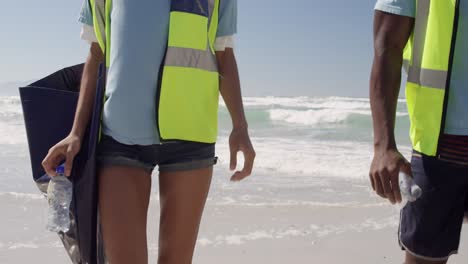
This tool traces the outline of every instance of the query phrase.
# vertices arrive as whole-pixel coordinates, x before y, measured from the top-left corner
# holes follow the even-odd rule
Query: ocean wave
[[[0,120],[4,118],[13,118],[22,116],[22,111],[20,98],[17,96],[6,96],[4,97],[0,97]]]
[[[350,115],[354,114],[365,115],[370,115],[370,111],[361,111],[345,112],[340,110],[334,109],[312,110],[308,110],[304,111],[298,110],[272,109],[274,110],[269,110],[270,119],[274,121],[283,121],[289,123],[307,125],[325,124],[336,123],[341,123],[348,119]]]
[[[258,107],[281,108],[290,108],[294,109],[303,108],[311,108],[315,109],[326,108],[353,109],[365,108],[369,106],[369,100],[364,98],[356,98],[334,97],[326,97],[320,98],[302,96],[300,97],[243,97],[244,104],[247,108]],[[223,106],[224,104],[222,101],[221,103]]]
[[[350,124],[357,123],[357,125],[367,124],[371,125],[371,112],[369,98],[330,97],[317,98],[301,96],[303,97],[244,97],[244,103],[246,112],[250,119],[256,122],[267,122],[266,124],[273,122],[283,122],[283,124],[288,124],[309,126],[322,125],[337,125],[346,123]],[[399,99],[396,116],[406,118],[408,115],[404,99]],[[225,104],[221,101],[220,103],[223,109],[221,117],[228,120],[228,112],[225,108]]]
[[[310,97],[306,96],[292,97],[279,97],[269,96],[267,97],[244,97],[243,99],[245,107],[273,107],[296,108],[326,108],[349,109],[356,109],[369,108],[370,102],[368,98],[337,97]],[[404,99],[398,99],[398,103],[404,103],[407,101]],[[224,102],[221,102],[222,105],[225,105]]]
[[[26,134],[24,126],[23,114],[22,110],[21,103],[19,96],[0,96],[0,144],[6,144],[11,145],[18,144],[22,144],[26,143]]]
[[[20,97],[18,96],[0,96],[0,106],[7,105],[19,105],[21,104]]]
[[[273,109],[268,111],[271,120],[276,121],[281,121],[294,124],[306,125],[329,124],[339,124],[348,121],[351,117],[355,116],[359,116],[367,118],[370,123],[371,119],[371,113],[370,109],[368,110],[349,110],[347,111],[343,109],[327,108],[329,109],[313,110],[299,110],[277,109]],[[404,112],[398,112],[396,117],[406,117],[408,114]]]
[[[341,124],[347,122],[352,123],[353,118],[365,118],[364,122],[370,122],[371,111],[370,110],[369,99],[365,98],[331,97],[318,98],[302,96],[302,97],[244,97],[245,110],[247,114],[254,117],[254,121],[265,122],[283,122],[287,124],[302,125],[308,126],[315,125],[320,125]],[[12,122],[16,124],[23,122],[21,103],[19,96],[4,96],[0,98],[0,125],[2,123],[10,125]],[[405,107],[400,107],[397,116],[406,118],[407,114]],[[225,113],[220,118],[229,119],[226,109],[224,107]],[[5,127],[0,127],[0,134],[4,134],[1,130]],[[224,102],[220,101],[221,106],[225,106]],[[8,129],[9,134],[12,129]]]

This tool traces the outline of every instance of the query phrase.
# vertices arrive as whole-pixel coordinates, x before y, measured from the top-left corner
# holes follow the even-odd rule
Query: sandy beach
[[[276,203],[255,201],[252,196],[233,196],[228,199],[216,199],[218,190],[214,190],[207,205],[194,260],[194,264],[281,263],[358,263],[367,264],[402,263],[402,254],[397,243],[398,213],[396,209],[377,198],[368,190],[364,181],[347,181],[340,183],[328,181],[319,188],[305,188],[312,193],[320,189],[324,192],[332,192],[335,187],[345,196],[354,197],[346,203],[324,203],[312,201],[295,202],[287,199]],[[40,195],[22,195],[11,193],[0,196],[0,207],[10,212],[9,217],[0,219],[0,224],[3,228],[1,241],[11,241],[7,243],[0,243],[0,263],[30,263],[41,258],[41,263],[55,264],[68,263],[68,259],[56,236],[45,231],[45,202]],[[150,263],[156,263],[157,255],[158,199],[154,191],[149,214],[149,237]],[[464,229],[462,236],[461,254],[453,258],[450,263],[463,264],[468,257],[468,229]],[[276,193],[285,196],[286,190],[276,189]],[[297,194],[290,193],[291,198]]]

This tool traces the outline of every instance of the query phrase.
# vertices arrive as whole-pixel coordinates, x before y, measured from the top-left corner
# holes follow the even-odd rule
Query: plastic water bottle
[[[402,199],[402,201],[400,205],[399,204],[400,209],[405,207],[409,202],[413,202],[420,198],[422,194],[422,189],[414,182],[413,178],[405,173],[401,172],[399,174],[399,185],[401,193]]]
[[[70,205],[72,198],[72,184],[65,175],[64,170],[64,165],[60,165],[56,170],[57,176],[51,178],[48,186],[47,195],[49,206],[47,229],[53,232],[68,232],[70,225],[70,218],[69,211]]]

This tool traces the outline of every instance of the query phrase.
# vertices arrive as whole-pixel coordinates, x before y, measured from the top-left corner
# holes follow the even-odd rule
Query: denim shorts
[[[464,214],[468,207],[468,166],[462,166],[442,161],[435,157],[430,157],[414,152],[411,163],[414,181],[424,190],[422,196],[414,202],[408,204],[402,209],[399,235],[400,245],[409,253],[415,256],[426,260],[435,261],[446,260],[451,255],[457,253],[459,245],[461,230],[463,223]]]
[[[160,172],[170,172],[195,170],[210,167],[217,163],[217,159],[215,156],[215,144],[211,144],[183,141],[174,141],[162,144],[158,144],[145,146],[141,145],[127,145],[119,142],[107,135],[103,135],[97,149],[97,160],[99,166],[127,166],[141,168],[151,173],[158,164]]]

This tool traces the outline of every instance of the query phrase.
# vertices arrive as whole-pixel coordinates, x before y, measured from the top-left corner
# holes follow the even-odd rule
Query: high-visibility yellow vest
[[[219,17],[219,0],[171,0],[171,6],[168,41],[167,49],[160,76],[160,83],[156,100],[159,134],[162,141],[171,140],[182,140],[207,143],[214,143],[217,137],[218,123],[219,83],[219,76],[214,47]],[[106,67],[110,65],[110,51],[112,47],[110,41],[111,28],[110,17],[112,6],[112,0],[90,0],[95,31],[100,46],[106,56]]]
[[[429,156],[434,156],[438,155],[439,138],[443,131],[445,123],[445,114],[447,106],[448,89],[450,88],[450,78],[454,46],[458,24],[459,0],[417,0],[417,6],[415,23],[413,33],[408,42],[404,54],[404,64],[408,77],[406,88],[406,97],[411,124],[410,135],[414,150]]]

